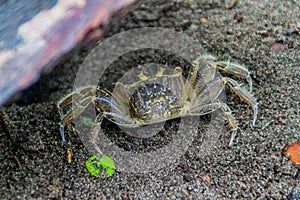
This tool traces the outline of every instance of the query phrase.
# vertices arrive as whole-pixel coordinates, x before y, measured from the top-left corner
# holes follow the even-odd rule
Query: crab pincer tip
[[[231,138],[229,144],[229,146],[232,146],[234,139],[237,133],[237,128],[236,128],[232,130],[232,133]]]
[[[64,126],[60,125],[60,132],[62,139],[63,142],[65,142],[64,131]]]
[[[253,107],[253,126],[255,126],[256,118],[257,120],[258,111],[258,107],[259,106],[255,105]]]

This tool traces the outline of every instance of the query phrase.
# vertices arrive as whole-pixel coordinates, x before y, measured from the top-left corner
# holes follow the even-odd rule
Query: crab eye
[[[167,63],[167,62],[166,58],[162,58],[160,62],[162,65],[166,65]]]
[[[176,67],[174,70],[174,74],[182,73],[182,71],[183,71],[181,67]]]

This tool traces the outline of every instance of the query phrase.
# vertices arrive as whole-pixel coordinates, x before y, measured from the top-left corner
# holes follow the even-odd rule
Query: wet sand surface
[[[259,103],[259,114],[255,127],[252,126],[252,108],[240,101],[236,95],[227,90],[227,101],[239,124],[240,129],[231,147],[228,143],[231,135],[227,131],[219,137],[214,147],[210,149],[209,154],[203,155],[201,147],[201,137],[200,133],[185,153],[172,165],[150,173],[140,174],[118,171],[112,176],[104,179],[91,176],[86,169],[85,161],[91,156],[82,143],[78,135],[72,131],[72,127],[68,126],[66,133],[66,143],[62,142],[59,132],[59,119],[56,101],[71,91],[76,71],[86,55],[86,50],[77,51],[60,63],[51,74],[45,77],[27,91],[23,99],[16,104],[4,107],[6,115],[0,128],[1,172],[1,199],[61,198],[84,199],[242,199],[300,199],[300,176],[299,167],[295,166],[281,152],[295,141],[300,141],[299,99],[300,71],[300,9],[298,1],[254,1],[246,0],[235,5],[229,1],[222,3],[218,1],[203,1],[199,3],[192,1],[146,1],[133,7],[128,13],[114,21],[107,29],[107,37],[129,29],[149,26],[169,28],[181,32],[198,40],[207,53],[215,56],[220,60],[229,60],[248,66],[253,80],[253,93]],[[201,117],[201,123],[206,129],[210,121],[210,117]],[[66,157],[68,149],[73,149],[72,163],[68,163]],[[112,79],[103,77],[107,85],[112,84]],[[237,78],[246,88],[247,84],[244,80]],[[173,122],[170,122],[170,131],[175,127]]]

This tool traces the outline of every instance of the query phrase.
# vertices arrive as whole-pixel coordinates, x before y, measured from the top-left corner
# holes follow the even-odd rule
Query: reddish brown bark
[[[32,18],[24,23],[20,24],[17,28],[18,43],[10,42],[11,45],[4,46],[4,49],[0,44],[0,106],[17,92],[27,87],[33,83],[39,78],[41,73],[55,61],[63,55],[67,53],[71,50],[84,39],[89,31],[96,29],[95,33],[88,37],[100,37],[104,31],[99,28],[99,25],[108,23],[112,15],[118,11],[132,4],[135,0],[107,0],[103,1],[87,0],[64,0],[58,2],[50,9],[44,9]],[[6,31],[5,26],[2,26],[0,42],[7,40],[3,35],[9,36]],[[14,16],[14,13],[8,12],[9,16]],[[26,4],[26,0],[22,3]],[[6,23],[11,23],[7,21]]]

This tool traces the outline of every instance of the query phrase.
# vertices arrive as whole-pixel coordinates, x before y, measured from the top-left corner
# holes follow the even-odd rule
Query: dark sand
[[[239,123],[240,130],[231,147],[227,146],[231,133],[222,136],[208,156],[203,156],[199,150],[200,141],[196,140],[176,164],[152,173],[138,175],[124,172],[118,172],[106,179],[90,176],[85,167],[85,162],[90,155],[81,142],[78,136],[69,129],[66,136],[68,143],[62,143],[59,133],[59,120],[55,101],[70,92],[77,68],[84,59],[85,52],[80,51],[62,61],[50,75],[45,77],[33,87],[29,89],[21,102],[3,108],[10,118],[5,118],[5,125],[0,125],[1,177],[0,185],[1,191],[1,199],[47,199],[52,198],[93,199],[211,199],[300,199],[300,176],[299,167],[293,165],[281,152],[295,141],[300,141],[299,101],[300,67],[300,36],[295,27],[300,28],[300,16],[299,1],[254,1],[246,0],[238,4],[231,9],[226,9],[232,2],[206,1],[198,4],[193,1],[179,1],[172,3],[157,1],[148,1],[135,7],[123,17],[116,19],[108,29],[108,35],[113,35],[121,31],[133,28],[151,26],[168,28],[182,32],[197,39],[206,51],[222,60],[230,59],[249,67],[253,79],[254,93],[259,104],[259,116],[255,127],[251,126],[252,114],[250,107],[243,103],[232,93],[228,92],[228,101]],[[277,42],[285,45],[284,51],[275,53],[270,46]],[[69,147],[74,152],[70,165],[65,158]],[[207,18],[206,23],[200,18]],[[204,123],[209,119],[203,118]]]

